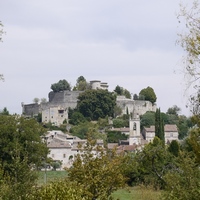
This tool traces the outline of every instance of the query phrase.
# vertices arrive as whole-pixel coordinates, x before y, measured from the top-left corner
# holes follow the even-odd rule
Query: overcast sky
[[[182,109],[182,114],[188,115],[188,111],[185,106],[187,102],[188,94],[185,95],[185,85],[183,79],[183,74],[179,73],[180,64],[183,53],[182,49],[176,44],[178,29],[178,21],[175,14],[178,13],[180,0],[152,0],[150,1],[144,0],[49,0],[0,0],[0,20],[4,25],[4,30],[6,33],[3,37],[3,41],[0,45],[0,74],[4,74],[5,81],[0,83],[0,109],[6,108],[12,113],[22,113],[21,102],[27,104],[32,103],[35,97],[48,99],[48,94],[51,90],[51,84],[55,83],[62,79],[66,79],[74,87],[76,80],[79,76],[84,76],[88,82],[92,80],[99,80],[103,82],[108,82],[110,92],[118,85],[128,90],[133,94],[138,94],[140,90],[149,86],[153,88],[157,96],[157,106],[161,108],[161,111],[166,112],[169,107],[176,105]]]

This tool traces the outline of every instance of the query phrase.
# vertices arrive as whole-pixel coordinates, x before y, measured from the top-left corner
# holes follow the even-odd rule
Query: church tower
[[[130,117],[129,124],[130,131],[129,136],[129,145],[138,144],[136,145],[141,144],[141,140],[140,127],[140,119],[139,115],[134,112],[134,109],[133,112],[132,117]]]

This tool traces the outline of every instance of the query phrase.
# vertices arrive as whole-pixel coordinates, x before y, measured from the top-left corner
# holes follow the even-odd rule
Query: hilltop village
[[[86,140],[70,134],[69,131],[70,124],[69,123],[69,110],[76,109],[77,106],[78,96],[85,91],[73,91],[66,90],[62,91],[56,92],[53,91],[49,93],[49,98],[48,102],[27,104],[22,104],[22,108],[23,116],[28,117],[32,117],[37,116],[41,113],[41,122],[44,124],[50,123],[57,127],[61,126],[66,121],[66,134],[59,130],[48,131],[45,138],[50,152],[48,156],[54,160],[58,160],[62,162],[62,167],[70,167],[72,163],[73,158],[79,151],[78,144],[86,142]],[[123,127],[115,128],[113,125],[113,118],[108,118],[109,126],[108,130],[117,134],[118,133],[125,135],[127,139],[123,140],[119,139],[117,143],[107,143],[107,147],[110,149],[115,148],[119,151],[135,151],[143,148],[145,144],[146,144],[154,140],[155,134],[155,126],[143,127],[141,131],[140,116],[141,116],[148,112],[155,113],[157,108],[155,103],[145,100],[136,100],[127,98],[123,95],[116,95],[116,103],[117,107],[121,109],[120,116],[128,115],[129,117],[127,127]],[[164,129],[165,139],[165,143],[169,143],[173,140],[178,140],[178,129],[176,124],[165,124]],[[108,84],[100,81],[94,80],[96,81],[90,81],[90,90],[108,90]],[[97,142],[98,145],[104,145],[104,141],[102,139],[98,139]],[[101,130],[101,134],[105,134],[105,132]],[[118,115],[114,118],[120,117]]]

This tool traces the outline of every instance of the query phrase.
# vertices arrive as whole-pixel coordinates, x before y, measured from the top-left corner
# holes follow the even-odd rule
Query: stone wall
[[[156,105],[152,105],[152,103],[148,101],[140,100],[136,100],[128,99],[124,96],[117,96],[116,102],[118,107],[119,106],[122,110],[122,114],[127,114],[127,110],[129,114],[133,112],[133,111],[140,115],[142,115],[146,113],[147,111],[151,111],[155,112],[156,110]]]

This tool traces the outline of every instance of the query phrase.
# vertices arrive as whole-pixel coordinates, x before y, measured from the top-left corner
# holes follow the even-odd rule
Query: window
[[[173,137],[173,133],[170,133],[170,137]]]
[[[63,154],[63,158],[66,158],[66,154]]]
[[[54,158],[54,154],[52,154],[52,158]]]

